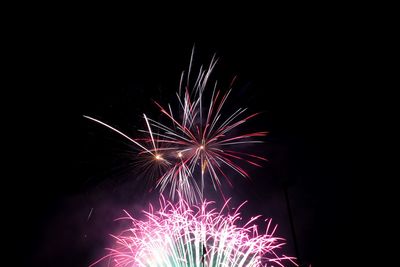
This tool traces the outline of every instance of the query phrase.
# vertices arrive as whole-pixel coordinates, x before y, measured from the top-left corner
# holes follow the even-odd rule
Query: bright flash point
[[[203,145],[200,145],[199,149],[202,149],[200,150],[204,149],[204,146]]]
[[[181,158],[183,156],[181,152],[178,152],[178,157]]]
[[[162,159],[161,155],[156,155],[155,158],[157,160],[161,160]]]

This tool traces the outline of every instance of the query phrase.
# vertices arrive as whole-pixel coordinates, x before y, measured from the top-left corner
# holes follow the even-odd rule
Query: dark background
[[[355,150],[355,112],[359,90],[354,80],[357,50],[352,29],[340,23],[335,16],[301,17],[288,21],[285,16],[277,20],[265,19],[263,15],[244,12],[243,17],[216,14],[212,24],[205,18],[192,27],[188,16],[175,24],[163,16],[154,23],[152,18],[100,23],[96,20],[73,24],[68,20],[53,25],[50,21],[26,26],[16,48],[22,56],[19,64],[24,70],[15,84],[17,97],[18,120],[23,148],[19,157],[20,167],[15,170],[15,195],[22,196],[22,204],[13,212],[18,213],[17,242],[24,242],[25,266],[86,266],[101,256],[111,239],[108,235],[118,229],[113,219],[121,215],[122,208],[140,210],[151,199],[155,199],[154,192],[149,194],[129,165],[130,147],[124,139],[83,118],[83,114],[99,118],[134,136],[137,128],[143,128],[142,112],[157,117],[157,110],[150,100],[155,99],[165,104],[172,101],[178,84],[181,71],[187,69],[192,47],[195,43],[195,64],[207,64],[215,52],[220,59],[213,77],[226,84],[237,74],[238,80],[229,106],[249,107],[250,112],[264,111],[262,115],[253,121],[252,128],[270,131],[259,151],[270,159],[262,169],[251,168],[253,183],[237,180],[238,185],[230,192],[237,201],[249,200],[243,211],[245,215],[261,214],[279,224],[278,234],[287,239],[286,253],[298,257],[303,266],[342,266],[343,256],[350,253],[346,244],[352,242],[350,234],[352,227],[352,193],[353,183],[352,162]]]

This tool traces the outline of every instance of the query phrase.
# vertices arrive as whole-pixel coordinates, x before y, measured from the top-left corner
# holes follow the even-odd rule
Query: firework
[[[94,266],[100,262],[108,261],[109,266],[118,267],[145,267],[162,267],[169,266],[173,267],[202,266],[212,267],[221,266],[244,266],[249,267],[278,265],[283,267],[283,263],[291,262],[295,265],[294,258],[278,254],[279,249],[284,245],[284,240],[274,236],[276,226],[272,226],[270,220],[266,220],[266,231],[260,235],[256,222],[260,220],[260,216],[254,217],[240,227],[241,219],[239,211],[240,207],[230,214],[228,211],[226,202],[222,211],[218,211],[212,207],[213,203],[205,201],[199,206],[192,206],[181,198],[176,205],[160,197],[160,209],[155,212],[151,205],[149,211],[145,211],[146,220],[136,220],[126,212],[126,216],[120,219],[127,219],[132,223],[130,228],[115,237],[115,247],[108,249],[108,255],[90,266]]]
[[[175,192],[180,192],[184,198],[193,203],[203,200],[204,180],[206,176],[211,179],[214,189],[219,191],[223,195],[221,187],[221,178],[225,179],[228,184],[232,186],[225,169],[229,168],[246,178],[250,178],[242,164],[249,164],[258,167],[265,158],[241,150],[242,144],[260,143],[259,137],[265,136],[267,132],[238,133],[238,128],[257,114],[245,115],[246,109],[241,107],[227,116],[222,112],[232,89],[230,88],[224,93],[217,89],[217,81],[213,86],[209,85],[209,79],[217,61],[214,57],[207,68],[200,68],[198,76],[194,82],[190,82],[193,56],[192,52],[188,74],[182,73],[177,94],[178,105],[174,110],[170,104],[167,109],[155,101],[155,103],[168,122],[163,123],[144,116],[146,124],[146,130],[141,130],[147,137],[139,139],[134,139],[105,123],[89,116],[85,117],[107,127],[126,138],[138,146],[141,151],[143,165],[147,167],[153,166],[159,171],[156,185],[162,193],[166,188],[170,188],[170,197],[175,198]],[[204,91],[209,87],[213,89],[207,95]]]

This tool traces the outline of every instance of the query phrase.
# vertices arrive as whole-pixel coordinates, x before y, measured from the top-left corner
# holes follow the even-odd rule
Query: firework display
[[[223,195],[220,184],[225,180],[229,185],[233,185],[224,169],[229,168],[244,177],[250,178],[242,163],[260,167],[260,162],[267,159],[242,150],[243,144],[261,143],[255,138],[265,136],[267,132],[259,132],[241,133],[237,130],[247,121],[258,114],[245,115],[246,109],[241,107],[231,114],[225,116],[222,112],[232,89],[229,89],[225,94],[218,90],[216,82],[212,87],[208,100],[205,96],[205,91],[209,86],[209,78],[217,61],[213,58],[208,68],[204,70],[201,68],[193,86],[190,82],[190,68],[185,79],[186,74],[182,73],[179,89],[177,93],[178,107],[175,112],[171,105],[166,108],[156,102],[162,114],[167,118],[169,123],[162,123],[143,115],[147,129],[140,131],[146,134],[148,138],[133,139],[115,128],[99,120],[88,116],[84,117],[105,126],[124,137],[133,143],[141,150],[140,154],[143,159],[143,163],[161,170],[157,179],[157,185],[162,193],[168,186],[170,190],[170,197],[174,198],[175,192],[180,192],[182,197],[194,204],[203,198],[204,179],[209,177],[215,190],[219,191]]]
[[[271,226],[271,220],[266,221],[266,229],[264,233],[260,233],[256,222],[260,220],[260,216],[253,217],[247,223],[242,223],[238,207],[232,214],[228,214],[227,202],[221,211],[212,208],[213,203],[205,201],[201,206],[192,206],[182,199],[176,204],[170,203],[160,196],[160,209],[154,212],[152,207],[145,213],[146,220],[136,220],[126,212],[127,217],[121,218],[131,221],[132,226],[115,237],[115,247],[109,249],[109,254],[99,261],[108,259],[109,265],[117,267],[128,267],[135,266],[158,267],[171,266],[175,267],[194,266],[246,266],[250,267],[278,265],[283,267],[283,262],[289,261],[293,262],[293,258],[277,254],[283,244],[283,239],[273,236],[276,228]]]
[[[210,84],[210,76],[217,62],[214,56],[207,68],[201,67],[195,79],[191,80],[193,55],[192,51],[188,74],[182,73],[177,94],[177,106],[170,105],[164,106],[155,102],[165,120],[154,120],[143,114],[146,128],[140,131],[145,137],[134,138],[127,135],[116,128],[91,116],[84,117],[110,129],[130,141],[139,149],[138,156],[146,169],[154,168],[157,177],[155,185],[162,192],[169,189],[169,201],[161,194],[158,209],[150,205],[149,211],[144,211],[145,219],[141,220],[125,211],[126,216],[119,219],[128,220],[130,226],[117,235],[113,235],[114,243],[108,250],[107,255],[92,264],[105,263],[109,266],[120,267],[163,267],[204,266],[211,267],[224,266],[228,267],[245,266],[283,266],[283,263],[289,262],[295,265],[294,258],[286,256],[279,252],[285,240],[274,236],[276,227],[271,225],[271,220],[266,220],[260,225],[261,217],[257,215],[244,223],[240,214],[240,207],[233,210],[227,208],[229,201],[223,193],[222,183],[233,184],[227,170],[246,178],[250,178],[245,168],[249,165],[260,167],[267,158],[246,151],[244,144],[261,143],[260,137],[267,135],[265,131],[247,132],[243,125],[258,114],[246,115],[246,108],[239,108],[232,113],[224,114],[231,88],[224,93],[218,89],[218,83]],[[206,201],[204,197],[205,184],[209,181],[214,189],[222,194],[225,202],[221,211],[214,207],[216,203]]]

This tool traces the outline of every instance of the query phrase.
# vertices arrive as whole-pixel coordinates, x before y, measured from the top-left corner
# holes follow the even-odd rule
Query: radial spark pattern
[[[260,221],[260,216],[253,217],[243,224],[239,211],[240,207],[229,215],[226,202],[222,212],[212,208],[212,202],[203,202],[201,206],[191,206],[182,199],[176,205],[166,201],[160,197],[160,210],[154,211],[152,207],[145,213],[146,219],[138,220],[128,215],[122,219],[127,219],[132,223],[130,228],[115,237],[115,246],[109,249],[109,254],[94,265],[100,262],[108,262],[109,266],[118,267],[134,267],[138,266],[153,267],[195,267],[200,266],[215,267],[220,266],[231,267],[282,266],[286,261],[294,263],[292,258],[282,255],[278,252],[284,244],[282,239],[274,236],[276,226],[272,226],[270,220],[265,220],[265,232],[259,234],[259,228],[256,223]]]
[[[170,104],[167,108],[156,102],[154,102],[166,119],[165,123],[151,119],[143,115],[147,129],[141,131],[147,136],[143,138],[132,138],[113,127],[97,119],[85,115],[85,117],[107,127],[131,141],[141,150],[139,154],[144,167],[149,168],[153,167],[158,171],[156,184],[162,192],[169,187],[172,199],[177,191],[187,200],[193,203],[201,201],[203,194],[205,178],[209,178],[212,182],[213,187],[223,195],[221,187],[222,178],[232,186],[226,169],[231,169],[245,178],[250,178],[246,170],[246,165],[260,166],[260,163],[267,159],[243,150],[244,144],[261,143],[257,138],[264,136],[268,132],[245,132],[242,125],[258,114],[245,115],[246,109],[240,108],[230,114],[223,114],[224,107],[231,92],[231,87],[224,93],[218,89],[217,82],[210,86],[209,79],[217,61],[213,57],[207,69],[200,68],[196,81],[191,82],[191,69],[193,53],[188,74],[182,73],[177,94],[177,105],[174,109]],[[206,95],[206,88],[210,88],[209,93]]]

